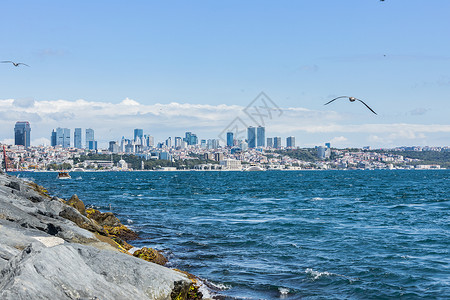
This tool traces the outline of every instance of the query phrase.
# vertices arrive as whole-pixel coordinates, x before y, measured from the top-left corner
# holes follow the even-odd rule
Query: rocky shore
[[[162,299],[202,299],[194,278],[183,272],[163,267],[167,259],[154,249],[144,248],[132,252],[128,252],[134,248],[126,242],[137,238],[136,233],[126,227],[111,213],[102,213],[94,209],[87,209],[82,201],[75,195],[69,200],[49,196],[44,188],[33,183],[23,181],[15,177],[0,173],[0,299]]]

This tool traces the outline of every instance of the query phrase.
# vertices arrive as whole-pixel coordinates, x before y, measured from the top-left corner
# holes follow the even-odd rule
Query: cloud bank
[[[127,98],[118,103],[88,101],[81,99],[74,101],[63,100],[39,101],[28,99],[12,99],[0,100],[0,141],[11,142],[13,138],[13,129],[16,121],[30,121],[32,129],[32,145],[48,144],[52,129],[63,126],[72,130],[77,127],[86,128],[93,128],[101,147],[106,147],[109,140],[118,140],[123,136],[131,138],[134,128],[142,128],[146,134],[154,135],[158,142],[170,136],[183,136],[186,131],[195,132],[201,138],[218,138],[220,133],[238,116],[247,126],[258,126],[244,111],[245,106],[237,105],[216,105],[181,103],[174,102],[167,104],[142,104],[135,100]],[[282,108],[282,115],[274,114],[264,117],[264,124],[266,128],[266,137],[279,136],[284,137],[294,135],[298,146],[311,146],[329,142],[341,147],[368,145],[383,147],[407,145],[419,145],[436,141],[447,141],[450,134],[450,125],[434,124],[380,123],[379,119],[370,119],[373,123],[363,120],[358,123],[352,121],[345,115],[329,110],[321,111],[298,107]]]

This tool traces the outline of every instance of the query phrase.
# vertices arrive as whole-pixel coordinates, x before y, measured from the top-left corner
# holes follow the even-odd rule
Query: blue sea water
[[[128,224],[142,236],[132,245],[152,247],[162,251],[170,260],[169,266],[190,272],[205,280],[218,294],[231,299],[418,299],[450,299],[450,170],[420,171],[393,170],[361,171],[183,172],[97,172],[71,173],[72,180],[56,180],[56,173],[24,173],[18,174],[47,187],[50,193],[67,199],[75,193],[88,205],[117,214],[123,223]]]

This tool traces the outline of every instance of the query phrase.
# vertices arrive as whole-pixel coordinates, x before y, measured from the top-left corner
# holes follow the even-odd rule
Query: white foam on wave
[[[322,272],[314,271],[313,269],[309,268],[308,267],[305,271],[305,273],[309,275],[312,279],[312,280],[316,280],[322,277],[335,276],[344,278],[349,281],[351,282],[359,280],[359,278],[352,278],[344,275],[333,273],[328,272],[326,271]]]
[[[318,201],[325,200],[323,198],[319,197],[315,197],[310,200],[316,201]]]
[[[338,275],[326,271],[324,272],[320,272],[312,270],[314,269],[308,268],[304,272],[313,278],[313,280],[319,279],[321,277],[334,275]]]
[[[278,289],[281,295],[286,295],[291,291],[287,288],[279,287]]]

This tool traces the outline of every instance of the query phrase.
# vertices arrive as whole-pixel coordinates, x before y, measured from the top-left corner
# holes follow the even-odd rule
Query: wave
[[[358,278],[352,278],[344,275],[333,273],[332,273],[325,271],[324,272],[314,271],[313,269],[309,268],[308,267],[305,271],[306,274],[311,277],[313,281],[323,277],[335,276],[344,278],[347,280],[351,281],[351,282],[359,280]]]

